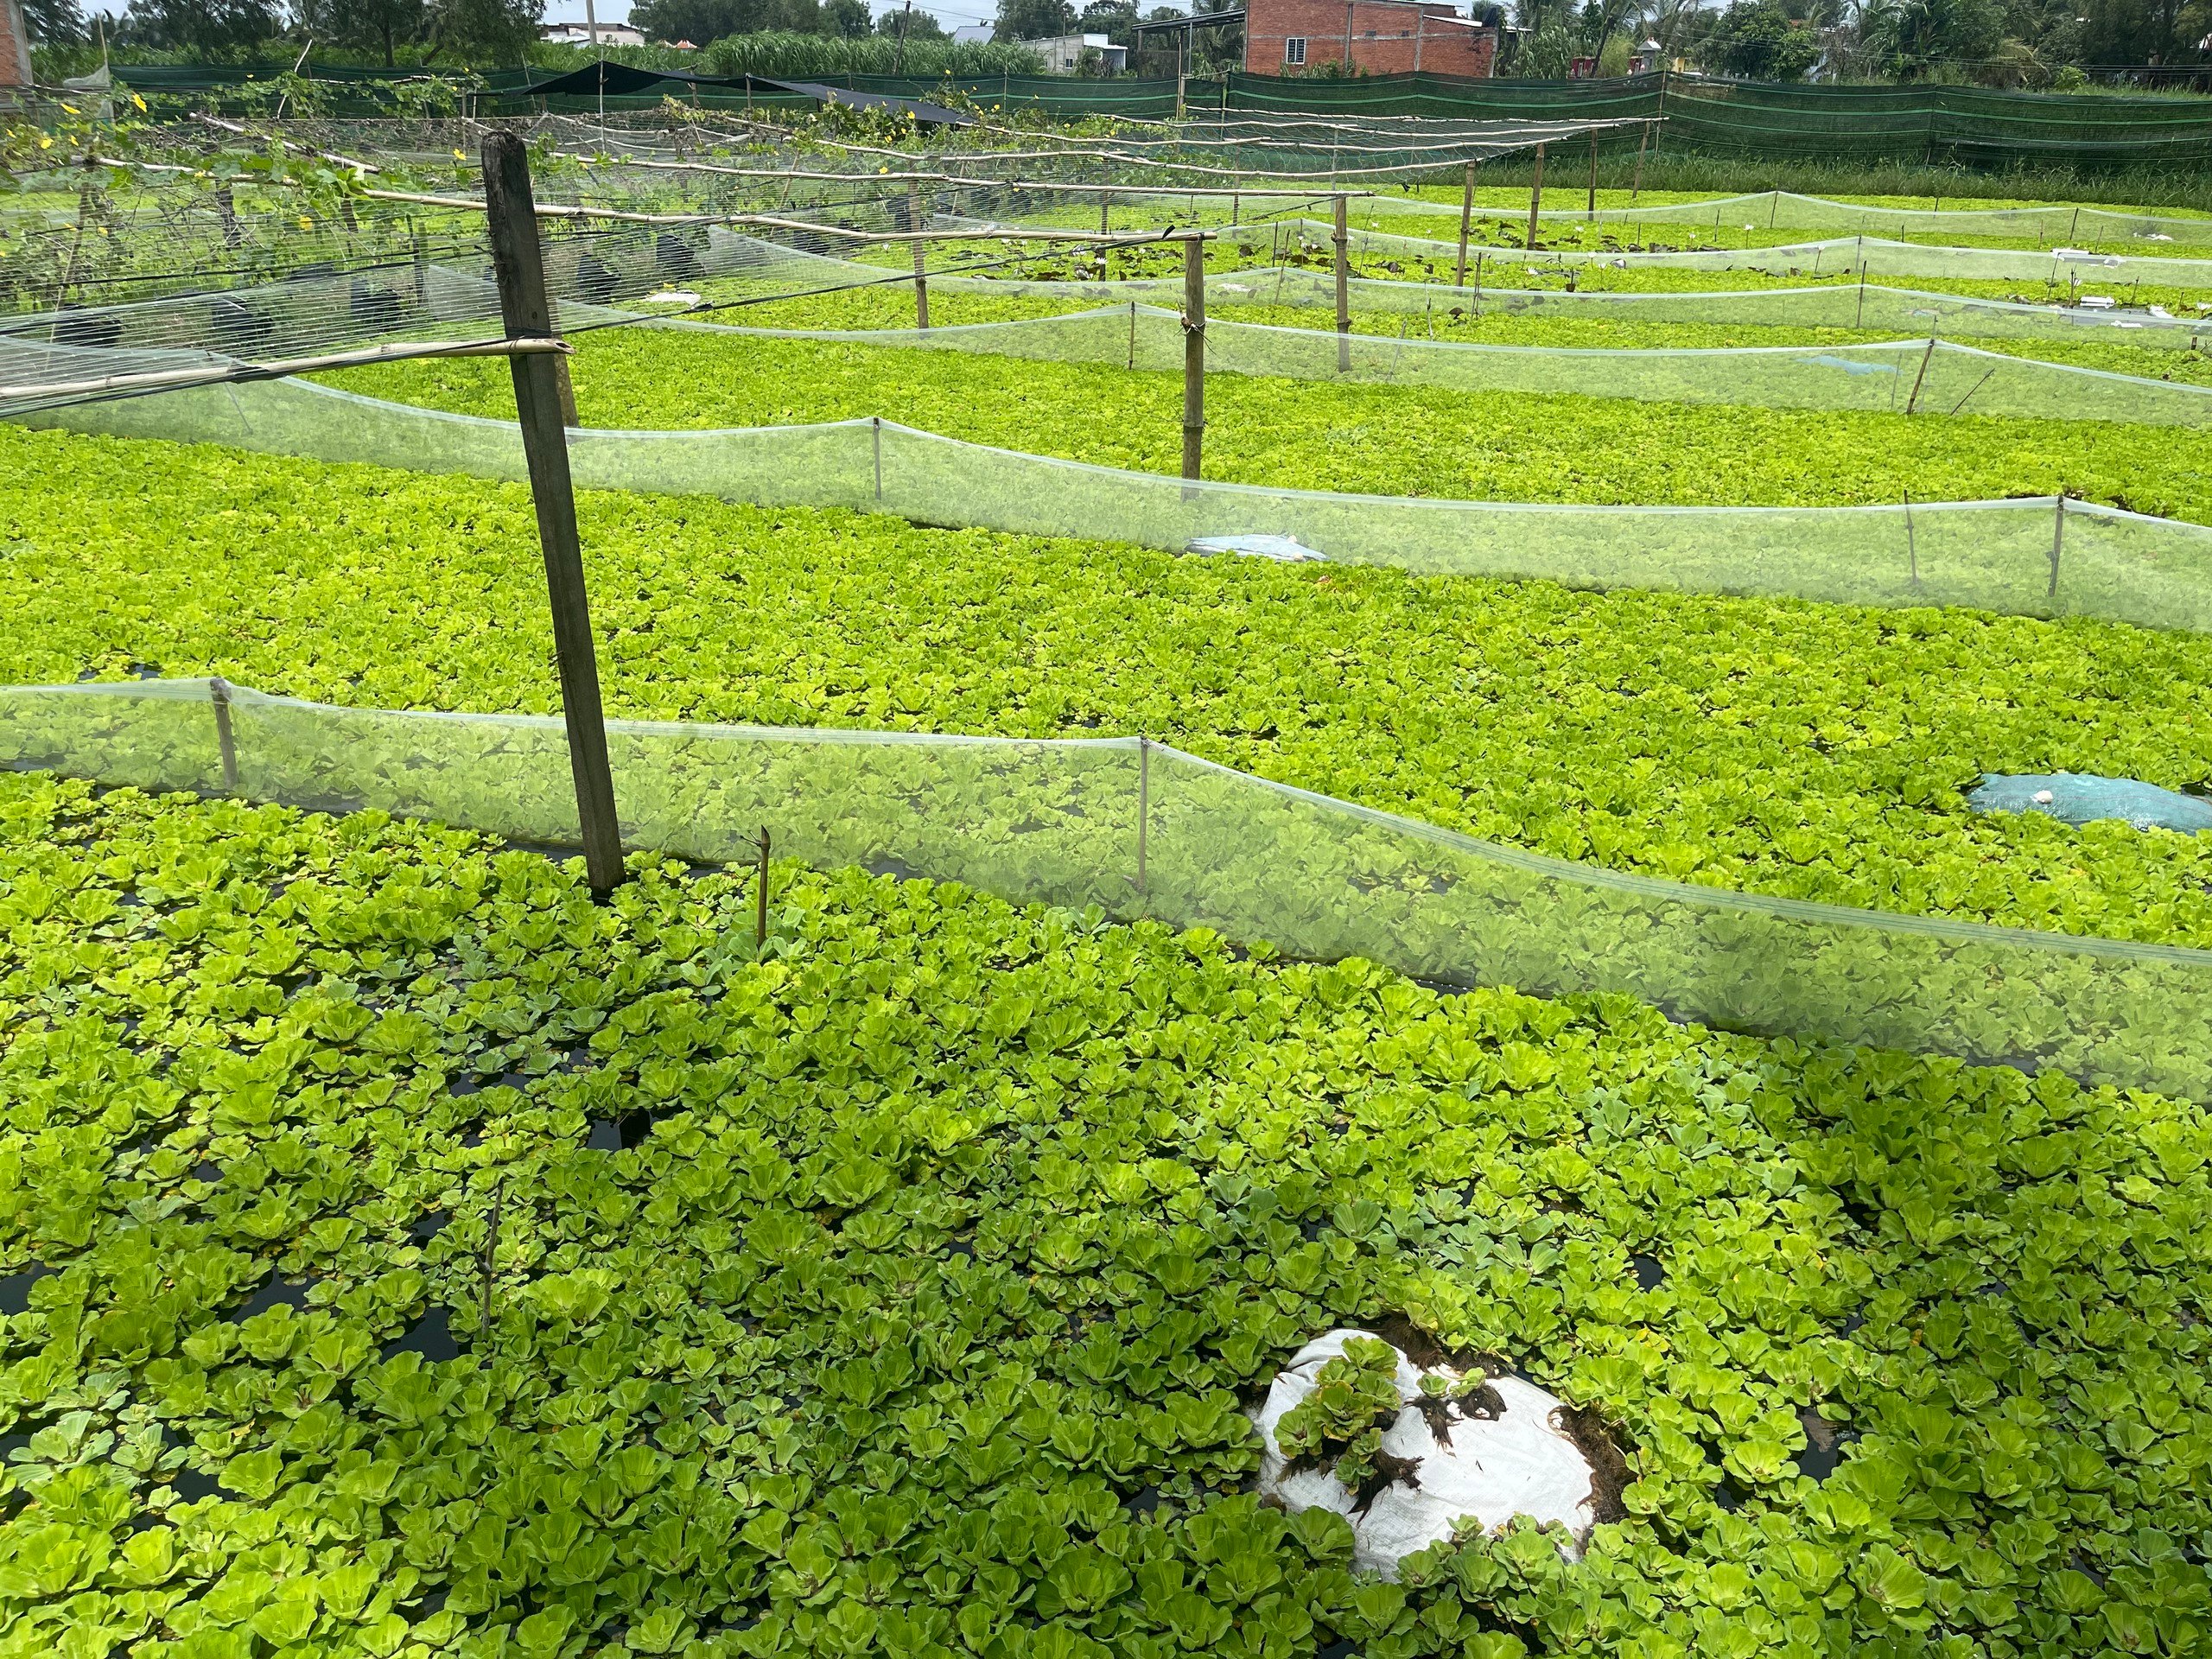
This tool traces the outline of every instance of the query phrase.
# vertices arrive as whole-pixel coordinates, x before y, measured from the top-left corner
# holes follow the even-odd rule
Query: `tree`
[[[426,0],[296,0],[297,22],[302,31],[322,43],[380,53],[385,66],[395,65],[397,47],[423,40],[429,29],[430,16]]]
[[[1004,41],[1050,38],[1075,32],[1076,13],[1068,0],[1000,0],[993,39]]]
[[[867,0],[823,0],[820,9],[821,29],[823,33],[850,39],[863,38],[873,32],[873,19]]]
[[[932,13],[902,8],[881,13],[876,19],[875,30],[879,35],[893,39],[903,38],[910,42],[950,40],[950,34]]]
[[[118,39],[134,44],[215,54],[232,53],[265,41],[279,32],[280,20],[272,0],[132,0],[118,32]]]
[[[29,39],[33,44],[53,45],[75,45],[88,39],[87,26],[75,0],[24,0],[23,14]]]
[[[1900,79],[1920,79],[1955,65],[1979,72],[1993,60],[2005,35],[2003,14],[1996,0],[1891,0],[1870,15],[1865,30],[1867,45],[1875,52],[1885,73]]]
[[[431,0],[432,36],[438,52],[489,61],[517,62],[537,39],[544,0]]]
[[[652,39],[670,41],[686,39],[702,47],[729,36],[779,29],[813,34],[823,29],[822,11],[816,0],[636,0],[629,10],[629,21]]]
[[[1800,79],[1821,56],[1821,41],[1812,29],[1790,22],[1777,0],[1734,0],[1706,41],[1700,54],[1707,67],[1740,79],[1788,81]]]
[[[1110,43],[1134,49],[1138,14],[1135,0],[1094,0],[1080,12],[1076,26],[1084,33],[1104,34]]]

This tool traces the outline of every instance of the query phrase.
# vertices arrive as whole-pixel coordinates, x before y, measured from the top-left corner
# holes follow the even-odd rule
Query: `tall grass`
[[[949,74],[956,79],[1045,73],[1043,60],[1035,52],[1008,44],[910,41],[900,55],[896,40],[880,36],[850,39],[784,31],[762,31],[722,38],[693,57],[705,59],[699,67],[721,75],[750,74],[779,79],[815,79],[828,75],[889,75],[896,61],[900,75],[933,79]]]

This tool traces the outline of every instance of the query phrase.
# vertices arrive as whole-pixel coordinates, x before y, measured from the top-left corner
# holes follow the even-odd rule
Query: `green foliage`
[[[1147,733],[1227,765],[1503,842],[1611,868],[1794,897],[2199,946],[2212,944],[2212,838],[1969,812],[1961,794],[1981,772],[2109,772],[2182,788],[2208,776],[2206,664],[2193,639],[2102,625],[1636,593],[1179,557],[1126,547],[914,527],[888,518],[588,493],[581,503],[610,710],[639,717],[1058,736]],[[16,430],[0,433],[2,679],[16,683],[126,677],[142,664],[172,675],[216,673],[272,691],[370,706],[551,712],[555,682],[530,502],[519,486]]]
[[[1275,1442],[1287,1459],[1331,1471],[1347,1486],[1355,1489],[1373,1471],[1373,1459],[1380,1449],[1381,1434],[1402,1408],[1395,1377],[1399,1355],[1390,1344],[1374,1338],[1347,1338],[1342,1356],[1327,1360],[1316,1373],[1313,1391],[1278,1421]]]
[[[1043,65],[1034,52],[1001,43],[909,39],[902,48],[894,35],[854,37],[779,29],[727,35],[714,41],[703,54],[706,67],[716,74],[787,78],[837,74],[889,74],[895,73],[918,78],[992,76],[1040,73]]]
[[[2212,1128],[2202,1109],[2005,1071],[1700,1033],[1622,998],[1550,1004],[1497,989],[1448,999],[1355,962],[1325,969],[1236,957],[1212,936],[1006,906],[952,887],[779,868],[772,952],[753,953],[747,877],[635,861],[636,880],[599,906],[575,869],[424,826],[147,798],[16,774],[0,785],[0,1433],[12,1432],[0,1532],[0,1611],[22,1651],[200,1652],[844,1654],[1311,1654],[1341,1640],[1368,1652],[1461,1655],[2200,1650],[2212,1637],[2202,1571],[2185,1552],[2207,1525],[2206,1380]],[[1259,1448],[1236,1402],[1313,1332],[1401,1311],[1446,1342],[1504,1352],[1543,1387],[1602,1409],[1631,1446],[1625,1510],[1573,1569],[1530,1528],[1424,1554],[1398,1586],[1355,1580],[1341,1517],[1266,1510],[1244,1493]],[[435,1312],[461,1351],[426,1358],[404,1335]],[[651,1128],[604,1151],[587,1126],[644,1111]],[[1841,1467],[1817,1482],[1792,1461],[1843,1432]],[[867,1165],[888,1176],[855,1206],[840,1173]],[[1629,1253],[1661,1257],[1664,1284],[1639,1290]],[[945,1141],[928,1127],[955,1107],[973,1128]]]
[[[1206,476],[1300,487],[1482,499],[1785,505],[1981,499],[2066,492],[2139,511],[2212,523],[2212,485],[2171,431],[2114,423],[1777,410],[1215,375],[1207,383]],[[1173,474],[1179,471],[1181,377],[1102,365],[1033,361],[868,346],[616,329],[585,337],[570,365],[585,424],[650,429],[780,424],[874,416],[985,444]],[[366,394],[512,419],[512,392],[501,365],[457,359],[346,372],[330,379]]]
[[[1779,0],[1732,0],[1700,47],[1700,60],[1716,72],[1742,79],[1766,81],[1795,81],[1821,56],[1821,41],[1815,29],[1790,21]]]

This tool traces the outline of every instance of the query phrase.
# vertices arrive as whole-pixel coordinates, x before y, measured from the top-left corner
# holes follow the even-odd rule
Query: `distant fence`
[[[2212,162],[2212,98],[2023,93],[1968,86],[1779,84],[1719,79],[1661,72],[1624,79],[1575,81],[1460,79],[1431,74],[1370,75],[1339,81],[1236,74],[1181,85],[1190,113],[1254,111],[1451,119],[1664,120],[1659,142],[1663,152],[1897,162],[1996,168],[2033,162],[2106,172],[2140,166],[2202,167]],[[832,74],[810,79],[855,92],[942,101],[950,97],[1073,118],[1109,113],[1155,120],[1176,113],[1177,80],[1008,74],[966,78]],[[712,109],[810,107],[813,99],[741,77],[668,78],[610,62],[607,96],[537,90],[564,77],[520,68],[489,72],[473,111],[483,115],[652,109],[671,96]],[[200,95],[213,104],[236,103],[245,83],[284,73],[289,66],[117,65],[117,79],[142,92]],[[334,113],[373,113],[390,105],[385,85],[400,71],[316,67]],[[1608,141],[1634,146],[1633,127]]]

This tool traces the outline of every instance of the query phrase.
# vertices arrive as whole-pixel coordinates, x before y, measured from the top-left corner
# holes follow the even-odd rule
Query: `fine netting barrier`
[[[1843,237],[1816,241],[1748,248],[1718,248],[1660,251],[1511,248],[1486,250],[1491,261],[1538,270],[1573,266],[1636,270],[1745,270],[1776,276],[1864,276],[2093,285],[2103,288],[2129,284],[2180,289],[2212,288],[2212,258],[2128,255],[2065,248],[2046,251],[1939,246],[1867,237]],[[1354,228],[1347,233],[1351,252],[1447,260],[1456,257],[1457,241]],[[1319,220],[1302,220],[1302,233],[1319,240],[1333,236],[1333,227]]]
[[[1853,283],[1815,287],[1688,291],[1518,289],[1486,280],[1489,270],[1517,275],[1517,251],[1471,250],[1466,285],[1351,276],[1345,282],[1347,308],[1352,315],[1434,318],[1456,313],[1636,325],[1757,326],[2017,340],[2096,340],[2155,349],[2196,350],[2199,337],[2212,336],[2212,315],[2158,315],[2143,310],[2037,304]],[[1135,301],[1172,304],[1183,293],[1183,277],[1045,278],[931,271],[931,291],[1058,300],[1093,308]],[[798,251],[714,227],[708,240],[724,261],[720,270],[753,276],[769,286],[833,288],[896,276],[881,266]],[[1274,264],[1206,274],[1209,309],[1244,305],[1327,310],[1336,303],[1333,273],[1311,267]]]
[[[2138,377],[1980,350],[1935,338],[1821,346],[1626,348],[1522,346],[1433,340],[1411,334],[1348,334],[1213,319],[1206,324],[1204,361],[1209,373],[1428,387],[1466,392],[1545,395],[1811,410],[2112,422],[2190,428],[2212,424],[2212,386]],[[1185,336],[1180,313],[1132,303],[1062,315],[920,328],[846,329],[753,328],[702,323],[675,324],[726,335],[985,354],[1045,361],[1115,365],[1135,371],[1180,372]]]
[[[1268,535],[1291,538],[1332,561],[1454,575],[1888,606],[1953,606],[2042,617],[2086,616],[2142,626],[2212,632],[2212,528],[2057,499],[1843,508],[1609,506],[1492,503],[1335,493],[1170,478],[969,444],[880,421],[864,419],[809,426],[660,432],[578,429],[569,433],[573,474],[579,487],[705,494],[764,505],[842,507],[893,514],[918,523],[1183,549],[1196,538]],[[510,423],[383,402],[308,381],[286,380],[195,389],[41,412],[24,424],[176,441],[214,442],[264,453],[516,480],[525,475],[518,429]]]
[[[2212,246],[2212,217],[2186,217],[2063,203],[2012,207],[1910,208],[1860,205],[1777,190],[1681,202],[1597,208],[1541,208],[1540,223],[1669,224],[1726,230],[1764,228],[1822,232],[1832,236],[1942,234],[2035,238],[2044,244],[2145,240]],[[1461,203],[1377,195],[1360,201],[1360,211],[1423,217],[1459,216]],[[1526,223],[1527,205],[1478,201],[1472,206],[1475,217]]]
[[[1262,779],[1140,739],[1047,741],[615,721],[606,728],[626,842],[705,861],[747,859],[764,823],[781,851],[823,868],[852,865],[959,882],[1009,898],[1198,927],[1315,961],[1361,957],[1436,983],[1510,986],[1539,995],[1625,994],[1688,1020],[1758,1034],[1955,1054],[1968,1060],[2059,1067],[2090,1081],[2202,1098],[2212,1086],[2212,952],[1905,917],[1667,882],[1529,854]],[[324,810],[375,809],[537,843],[574,845],[579,838],[564,728],[558,718],[414,713],[322,706],[194,680],[0,689],[0,762],[155,791],[189,791]]]

